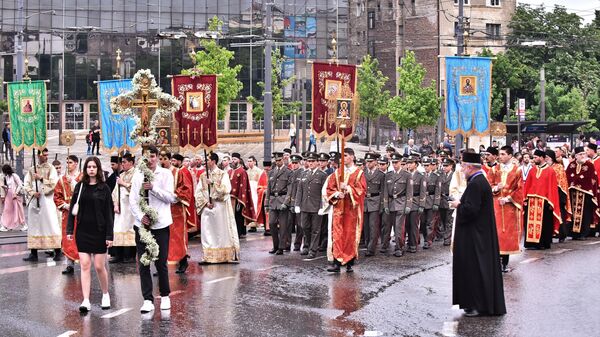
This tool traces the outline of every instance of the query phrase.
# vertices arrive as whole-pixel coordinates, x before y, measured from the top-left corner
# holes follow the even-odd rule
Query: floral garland
[[[158,87],[154,77],[151,73],[149,69],[142,69],[135,74],[132,81],[133,89],[132,91],[124,93],[112,98],[110,102],[111,110],[117,114],[132,116],[136,123],[136,127],[130,134],[131,139],[141,144],[155,143],[158,136],[156,132],[156,128],[162,119],[171,117],[174,112],[178,110],[181,104],[174,96],[164,93],[160,87]],[[148,94],[148,98],[158,101],[158,107],[150,119],[149,124],[149,131],[147,136],[142,135],[141,119],[137,116],[132,108],[132,104],[134,100],[142,95],[142,92],[147,90]],[[152,262],[158,260],[159,250],[159,246],[151,233],[144,225],[139,228],[140,241],[145,244],[145,252],[140,258],[140,263],[147,267]],[[158,214],[155,209],[151,208],[145,195],[145,190],[141,187],[139,193],[140,197],[139,206],[141,211],[149,218],[150,222],[149,227],[156,222],[158,218]],[[154,173],[147,167],[148,153],[142,158],[135,167],[144,175],[144,182],[154,182]]]

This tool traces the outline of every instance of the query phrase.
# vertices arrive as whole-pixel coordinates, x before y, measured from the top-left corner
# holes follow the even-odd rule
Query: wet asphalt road
[[[142,300],[135,264],[110,265],[110,291],[113,308],[104,312],[99,306],[101,294],[97,280],[93,279],[92,312],[82,317],[77,310],[81,300],[80,281],[77,267],[75,276],[61,276],[64,261],[57,264],[50,259],[32,265],[20,260],[27,254],[25,244],[1,244],[0,252],[0,336],[334,336],[595,336],[600,316],[600,239],[556,244],[549,251],[525,251],[521,255],[511,257],[512,272],[505,275],[505,292],[508,314],[501,317],[465,318],[460,310],[451,306],[451,254],[438,241],[432,249],[398,258],[379,255],[360,259],[353,274],[328,275],[326,260],[322,255],[311,261],[304,261],[296,251],[280,256],[268,255],[272,241],[259,232],[242,239],[242,260],[239,264],[200,266],[193,262],[185,276],[176,275],[171,265],[172,309],[168,312],[157,310],[147,317],[138,313]],[[192,261],[198,261],[201,254],[198,240],[191,240]]]

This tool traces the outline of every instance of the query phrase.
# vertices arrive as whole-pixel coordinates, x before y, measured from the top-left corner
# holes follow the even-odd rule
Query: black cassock
[[[493,315],[506,314],[498,240],[496,228],[492,193],[491,188],[486,178],[481,173],[477,173],[468,179],[467,187],[458,205],[454,240],[453,271],[453,304],[458,304],[461,309],[474,309],[482,314]]]

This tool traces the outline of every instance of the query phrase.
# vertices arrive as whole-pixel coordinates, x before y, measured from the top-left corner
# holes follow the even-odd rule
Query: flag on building
[[[491,103],[491,85],[492,61],[490,58],[476,57],[446,57],[446,132],[452,135],[461,134],[468,136],[473,134],[478,135],[484,135],[489,134]]]
[[[312,70],[312,129],[317,136],[331,136],[337,134],[336,118],[338,114],[338,99],[352,99],[356,102],[356,88],[357,82],[355,65],[345,65],[333,63],[318,63],[314,62]],[[348,127],[344,131],[345,138],[351,138],[353,134],[353,123],[349,123]]]
[[[194,152],[200,149],[209,150],[217,146],[217,123],[218,119],[217,110],[217,90],[218,86],[217,79],[217,75],[205,75],[195,76],[180,75],[172,77],[172,93],[181,103],[179,110],[175,113],[175,117],[178,123],[178,132],[179,146],[184,150],[190,150]]]
[[[46,145],[47,140],[46,101],[46,83],[41,80],[37,81],[28,81],[8,83],[7,94],[8,105],[11,127],[11,140],[13,149],[17,151],[24,149],[34,149],[42,150]]]
[[[101,132],[101,140],[103,149],[109,153],[116,152],[120,152],[124,150],[135,151],[138,146],[135,141],[131,139],[130,134],[136,128],[136,122],[132,115],[120,114],[111,110],[110,104],[110,100],[114,97],[126,92],[132,91],[132,79],[125,79],[123,80],[107,80],[98,82],[98,96]]]

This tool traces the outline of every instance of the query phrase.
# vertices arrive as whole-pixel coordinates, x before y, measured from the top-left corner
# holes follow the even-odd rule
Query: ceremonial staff
[[[33,180],[35,181],[36,193],[39,193],[38,181],[37,176],[37,167],[35,155],[35,149],[36,148],[32,149],[33,155],[33,163],[34,173],[36,176],[37,177]],[[39,198],[39,197],[36,198],[36,203],[38,209],[40,207]],[[39,150],[38,151],[39,153]]]

